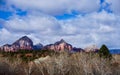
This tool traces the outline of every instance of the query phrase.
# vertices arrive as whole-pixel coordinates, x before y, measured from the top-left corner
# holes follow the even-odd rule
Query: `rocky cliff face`
[[[69,51],[73,49],[72,47],[73,46],[67,43],[62,39],[61,40],[53,44],[46,45],[43,49],[48,50],[50,50],[61,51],[68,50]]]
[[[7,52],[12,51],[13,52],[19,50],[50,50],[59,51],[63,51],[67,50],[65,51],[76,52],[82,52],[80,51],[85,52],[97,52],[99,49],[94,45],[87,47],[84,49],[73,47],[71,47],[73,46],[62,39],[61,40],[56,42],[53,44],[51,44],[44,46],[43,45],[39,43],[40,44],[33,45],[33,43],[31,39],[26,36],[23,36],[23,37],[17,40],[17,41],[10,45],[8,44],[4,45],[0,47],[0,50]]]
[[[95,45],[92,45],[87,47],[83,50],[86,52],[96,52],[100,49]]]
[[[16,49],[23,49],[32,50],[33,48],[33,43],[31,39],[26,36],[25,36],[21,38],[12,44],[12,47]]]
[[[43,45],[41,44],[33,45],[33,43],[31,39],[26,36],[23,37],[19,39],[15,42],[12,44],[11,45],[7,44],[1,47],[0,48],[2,50],[7,52],[10,51],[14,51],[12,52],[19,50],[41,50],[39,49],[49,50],[62,51],[66,50],[70,51],[74,49],[73,48],[72,45],[71,45],[67,43],[62,39],[59,41],[53,44],[50,44],[43,47]]]
[[[22,49],[31,50],[33,49],[33,43],[31,39],[26,36],[25,36],[21,38],[15,42],[11,45],[7,44],[2,46],[1,49],[2,50],[7,52],[8,51],[14,51]]]
[[[14,49],[10,46],[12,45],[7,44],[5,45],[4,45],[1,47],[0,47],[2,51],[8,52],[9,51],[13,51]]]

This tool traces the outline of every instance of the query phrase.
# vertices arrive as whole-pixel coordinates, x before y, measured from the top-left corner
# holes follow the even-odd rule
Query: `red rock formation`
[[[33,43],[31,39],[26,36],[25,36],[21,38],[15,42],[11,45],[5,44],[7,45],[2,46],[1,49],[2,50],[6,52],[11,51],[16,51],[22,49],[28,50],[32,50],[33,48]]]
[[[72,47],[73,46],[67,43],[62,39],[61,40],[53,44],[47,45],[42,49],[50,50],[61,51],[68,50],[69,51],[73,49]]]
[[[2,45],[1,50],[2,50],[6,52],[13,51],[15,50],[10,46],[12,45],[7,44],[3,46]]]
[[[21,38],[12,44],[12,48],[13,47],[17,49],[23,49],[32,50],[33,46],[33,43],[31,39],[26,36],[25,36]]]

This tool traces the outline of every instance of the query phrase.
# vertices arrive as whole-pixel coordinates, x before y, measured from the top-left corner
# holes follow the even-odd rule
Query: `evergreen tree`
[[[98,52],[99,56],[105,58],[107,58],[111,60],[112,56],[109,51],[109,50],[106,45],[103,44]]]

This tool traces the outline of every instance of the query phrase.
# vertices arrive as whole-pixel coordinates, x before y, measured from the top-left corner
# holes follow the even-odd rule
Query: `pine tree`
[[[110,54],[109,50],[106,45],[103,44],[98,52],[99,56],[105,58],[112,60],[110,59],[112,59],[112,55]]]

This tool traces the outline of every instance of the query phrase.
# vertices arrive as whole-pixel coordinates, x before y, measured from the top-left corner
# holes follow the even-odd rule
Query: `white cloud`
[[[2,10],[7,11],[5,10],[9,8],[14,14],[16,12],[16,8],[19,8],[23,10],[27,11],[27,15],[23,16],[13,15],[7,20],[3,21],[3,19],[0,19],[0,23],[4,26],[1,26],[4,28],[0,29],[0,45],[2,45],[8,43],[12,43],[16,40],[25,35],[29,36],[34,42],[34,44],[39,43],[39,42],[45,45],[46,44],[53,43],[61,39],[61,38],[65,39],[68,43],[70,43],[74,46],[81,47],[83,48],[92,44],[98,45],[99,46],[102,44],[106,44],[111,48],[120,48],[120,39],[119,33],[120,31],[120,14],[119,16],[120,10],[120,1],[118,0],[105,0],[103,4],[100,5],[100,0],[7,0],[7,5],[4,5],[0,10]],[[71,14],[72,11],[76,11],[82,13],[86,13],[84,16],[78,15],[77,14],[75,18],[64,20],[59,20],[52,16],[57,15],[65,14],[66,13]],[[100,12],[96,12],[100,9],[100,6],[106,7],[105,6],[106,3],[110,4],[109,8],[106,9],[110,9],[114,12],[113,13],[109,13],[104,10]],[[13,7],[14,5],[16,7],[14,8]]]
[[[59,30],[60,26],[56,19],[50,16],[45,15],[41,14],[43,15],[39,14],[40,15],[33,14],[35,15],[28,15],[23,17],[17,16],[15,15],[10,18],[11,19],[5,22],[5,27],[9,30],[15,32],[20,32],[33,33],[37,32],[41,34],[45,34],[43,35],[48,34],[52,34],[57,33],[52,31],[56,29]]]
[[[98,13],[96,12],[83,16],[79,16],[78,14],[78,17],[66,20],[58,20],[51,16],[43,14],[37,14],[36,16],[36,13],[28,14],[28,15],[24,17],[16,16],[11,17],[10,20],[6,21],[5,22],[5,29],[2,29],[0,32],[0,34],[3,36],[0,36],[1,39],[0,40],[1,42],[3,38],[3,40],[2,45],[5,40],[10,41],[10,42],[23,36],[24,35],[28,35],[35,43],[35,44],[40,42],[41,43],[45,45],[46,44],[53,43],[61,39],[62,38],[66,40],[66,41],[70,43],[74,46],[81,47],[83,48],[92,44],[98,45],[99,46],[102,44],[106,44],[111,48],[116,47],[116,48],[120,46],[120,45],[118,42],[120,42],[119,40],[120,36],[119,37],[120,27],[120,16],[116,15],[111,13],[111,14],[104,11]],[[9,39],[9,37],[12,38],[16,38],[14,39]],[[7,37],[6,39],[3,37]],[[117,41],[117,44],[116,42]]]
[[[110,9],[115,13],[120,15],[120,0],[105,0],[106,2],[110,4]]]
[[[13,40],[17,37],[14,35],[13,37],[12,33],[10,33],[7,29],[3,28],[1,29],[0,30],[0,45],[11,43],[13,42]],[[10,39],[13,38],[14,38],[14,39]]]
[[[119,47],[120,44],[119,43],[115,43],[115,41],[120,42],[119,39],[120,37],[117,35],[119,35],[120,27],[120,16],[116,15],[111,13],[111,14],[104,11],[103,11],[99,13],[92,13],[82,17],[80,16],[79,18],[79,15],[76,19],[72,19],[65,21],[63,21],[64,24],[66,28],[63,29],[63,32],[74,32],[71,34],[74,34],[72,38],[71,40],[70,38],[70,41],[75,39],[75,40],[77,39],[79,43],[75,44],[78,46],[79,45],[83,47],[85,47],[85,45],[96,44],[100,46],[102,44],[106,44],[110,47]],[[69,24],[71,29],[72,28],[74,29],[69,30]],[[72,30],[74,31],[71,31]],[[78,38],[75,38],[76,37]],[[81,40],[83,41],[80,41]]]
[[[106,25],[101,25],[99,29],[99,31],[104,32],[110,32],[114,31],[114,28],[111,27]]]
[[[86,0],[21,0],[23,1],[19,0],[7,0],[8,5],[13,5],[18,8],[25,10],[31,11],[35,10],[45,13],[55,15],[67,13],[70,13],[74,10],[75,11],[77,11],[85,13],[91,12],[99,10],[100,4],[100,0],[90,0],[92,1]]]

